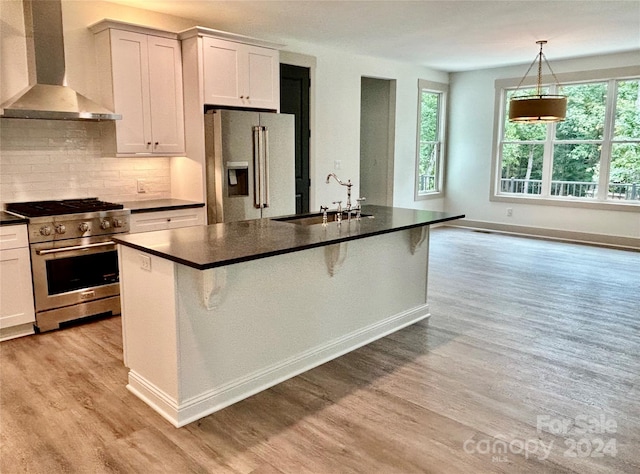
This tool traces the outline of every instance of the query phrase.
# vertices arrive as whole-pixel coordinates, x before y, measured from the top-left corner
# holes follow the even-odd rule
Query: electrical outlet
[[[151,271],[151,260],[150,256],[141,254],[139,255],[140,259],[140,263],[141,269],[148,271]]]
[[[513,215],[513,209],[511,208],[507,208],[506,210],[506,214],[509,218],[510,217]]]
[[[147,185],[145,181],[141,179],[138,179],[137,182],[137,192],[140,193],[146,193],[147,191]]]
[[[341,160],[334,160],[334,169],[337,170],[341,170]]]

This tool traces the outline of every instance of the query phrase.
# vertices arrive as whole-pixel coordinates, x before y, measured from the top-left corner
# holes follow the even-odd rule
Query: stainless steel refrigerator
[[[208,111],[205,117],[206,177],[208,223],[227,222],[295,214],[295,116],[287,114],[216,109]]]

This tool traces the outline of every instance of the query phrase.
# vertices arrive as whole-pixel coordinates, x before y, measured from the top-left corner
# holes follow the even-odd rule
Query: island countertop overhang
[[[114,236],[113,240],[120,244],[181,264],[200,270],[204,270],[288,253],[360,239],[382,234],[451,221],[465,217],[461,214],[370,205],[365,205],[362,213],[371,214],[374,218],[364,218],[360,220],[343,221],[341,225],[330,221],[327,226],[319,225],[305,226],[269,219],[261,219],[183,228],[143,233]]]

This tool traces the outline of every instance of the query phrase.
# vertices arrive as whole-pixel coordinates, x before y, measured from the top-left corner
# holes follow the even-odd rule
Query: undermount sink
[[[314,214],[309,214],[290,216],[272,219],[276,221],[293,223],[294,224],[307,226],[311,225],[322,224],[323,220],[323,213],[312,213]],[[331,211],[327,213],[327,224],[335,223],[337,211]],[[348,222],[348,212],[342,212],[342,219],[344,223]],[[361,213],[361,218],[372,218],[374,217],[370,214]],[[352,211],[351,219],[355,221],[355,212]]]

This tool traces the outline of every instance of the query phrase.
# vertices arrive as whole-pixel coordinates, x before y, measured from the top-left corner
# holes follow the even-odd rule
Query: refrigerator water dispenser
[[[231,197],[234,196],[249,196],[249,166],[248,162],[226,162],[227,174],[227,195]]]

